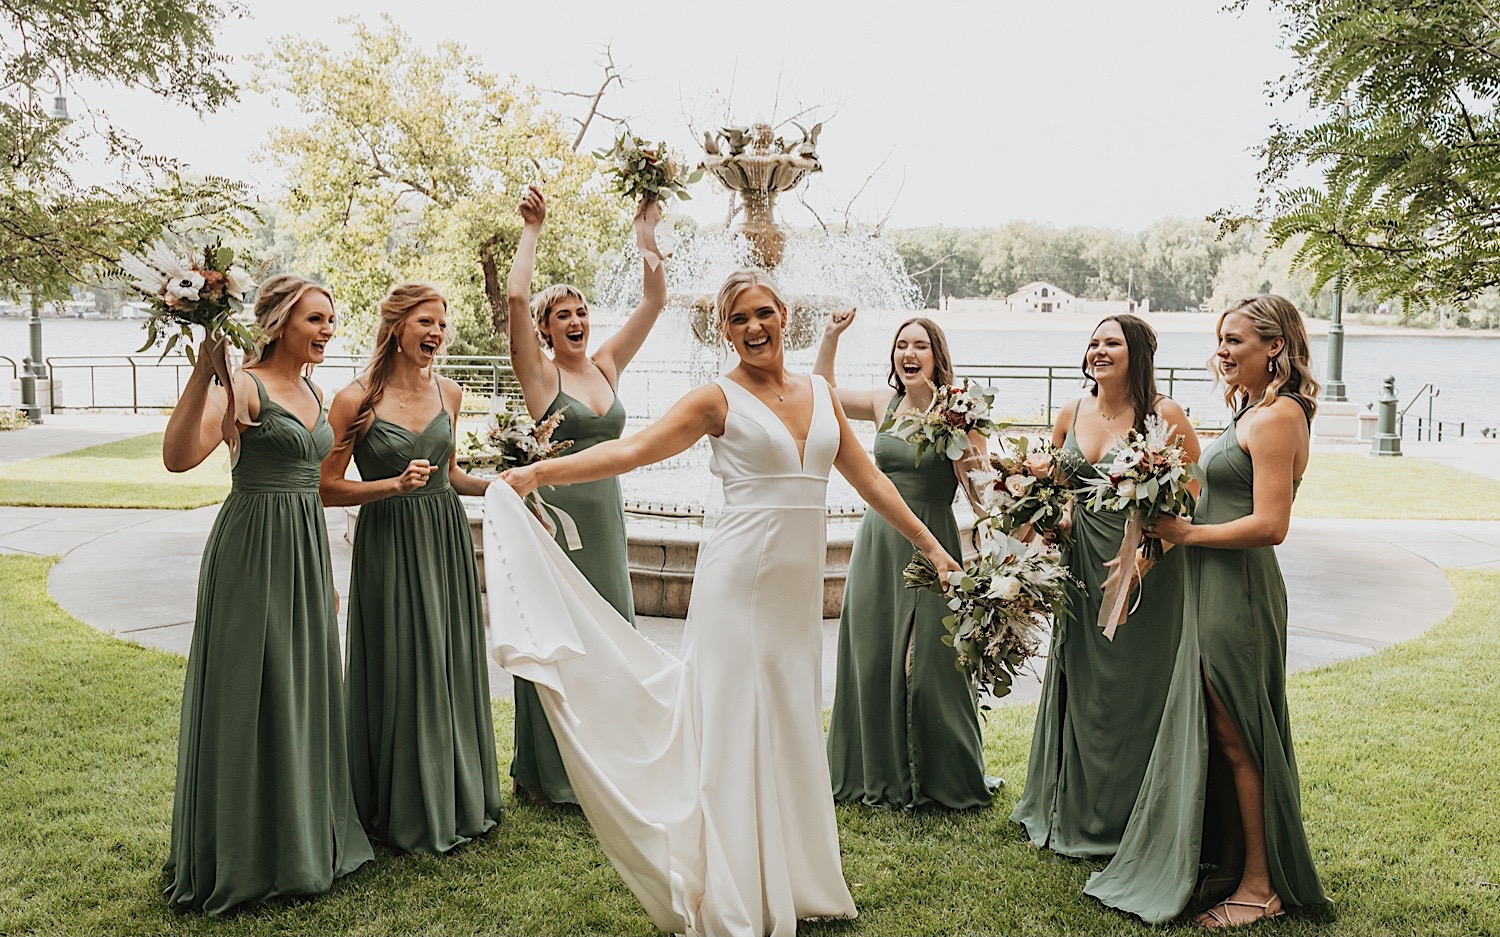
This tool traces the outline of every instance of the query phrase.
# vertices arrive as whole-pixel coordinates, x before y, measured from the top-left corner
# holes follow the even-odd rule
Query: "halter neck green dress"
[[[441,854],[494,828],[500,822],[502,805],[487,669],[487,637],[469,523],[446,472],[454,447],[453,420],[443,408],[419,434],[377,416],[352,452],[363,480],[399,477],[412,459],[425,458],[436,467],[423,487],[362,505],[354,539],[349,607],[348,721],[349,757],[359,817],[372,840],[402,851]]]
[[[1012,814],[1034,844],[1071,857],[1104,857],[1115,853],[1140,789],[1163,712],[1181,632],[1185,562],[1183,549],[1172,549],[1145,574],[1139,605],[1119,628],[1111,642],[1097,625],[1107,571],[1103,564],[1117,556],[1129,514],[1122,511],[1092,511],[1080,505],[1073,509],[1073,543],[1066,552],[1071,572],[1085,587],[1068,589],[1069,618],[1054,626],[1028,762],[1025,788]],[[1100,470],[1087,462],[1070,426],[1063,449],[1076,457],[1075,486]]]
[[[1229,779],[1210,770],[1207,705],[1202,680],[1208,678],[1261,767],[1264,784],[1265,831],[1272,884],[1285,907],[1316,907],[1326,904],[1301,819],[1299,784],[1285,693],[1288,600],[1273,546],[1237,550],[1187,547],[1186,598],[1183,627],[1166,704],[1145,778],[1117,853],[1106,869],[1092,875],[1084,890],[1105,904],[1156,924],[1174,919],[1187,908],[1199,879],[1200,865],[1233,864],[1216,835],[1240,823]],[[1238,441],[1235,426],[1244,409],[1200,458],[1207,481],[1193,522],[1217,525],[1246,516],[1253,511],[1253,463]]]
[[[259,393],[259,423],[244,429],[231,489],[208,536],[200,571],[195,620],[184,685],[166,894],[172,908],[220,915],[240,905],[277,896],[322,894],[334,880],[374,857],[353,805],[345,739],[343,683],[326,524],[318,493],[320,463],[334,445],[333,434],[321,411],[311,431],[292,413],[269,398],[258,377],[250,371]]]
[[[835,800],[901,808],[932,806],[960,809],[988,806],[993,796],[986,783],[976,700],[966,678],[956,667],[956,652],[940,640],[948,633],[941,622],[950,612],[939,594],[905,588],[902,573],[913,557],[913,545],[874,511],[867,511],[857,532],[845,588],[838,642],[837,681],[826,748]],[[961,556],[961,544],[952,506],[957,484],[952,462],[940,453],[925,452],[919,465],[914,445],[883,431],[873,444],[876,464],[894,483],[906,503],[953,557]],[[898,394],[887,407],[887,420],[901,402]]]
[[[618,478],[612,477],[591,482],[538,489],[547,504],[570,515],[577,527],[583,548],[569,551],[560,525],[555,539],[599,594],[628,621],[634,623],[634,604],[629,573],[623,501]],[[533,685],[515,677],[515,751],[510,774],[526,790],[544,795],[554,803],[577,803],[552,732]],[[598,443],[621,437],[627,416],[617,392],[609,408],[602,416],[562,390],[562,378],[558,371],[558,393],[542,418],[564,411],[566,415],[551,438],[575,442],[566,454],[581,452]]]

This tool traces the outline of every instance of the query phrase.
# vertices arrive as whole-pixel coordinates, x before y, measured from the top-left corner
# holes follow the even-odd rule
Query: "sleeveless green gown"
[[[311,430],[269,396],[252,372],[260,398],[259,424],[244,429],[231,492],[220,509],[205,546],[183,696],[166,895],[172,908],[220,915],[240,905],[277,896],[322,894],[334,880],[374,857],[354,807],[344,733],[344,697],[326,523],[318,492],[320,463],[334,445],[333,434],[321,412]]]
[[[587,483],[538,489],[547,504],[572,516],[583,544],[580,550],[568,550],[561,527],[557,530],[556,541],[591,584],[626,620],[634,624],[634,604],[629,574],[623,502],[618,478],[611,477]],[[544,795],[554,803],[577,803],[554,738],[533,684],[515,677],[515,751],[510,774],[526,790]],[[627,414],[617,394],[603,416],[561,390],[561,375],[558,393],[544,415],[544,419],[563,409],[566,413],[552,439],[575,441],[566,454],[580,452],[599,443],[622,436]]]
[[[1183,549],[1172,549],[1146,574],[1139,604],[1109,641],[1097,624],[1107,571],[1103,564],[1117,555],[1128,518],[1127,511],[1091,511],[1079,505],[1073,512],[1073,542],[1067,553],[1070,570],[1085,588],[1068,587],[1070,617],[1054,626],[1022,795],[1012,814],[1034,844],[1074,858],[1103,857],[1115,854],[1140,789],[1164,708],[1181,633],[1185,561]],[[1097,467],[1087,463],[1070,427],[1063,449],[1077,457],[1076,478],[1098,472]]]
[[[1217,838],[1221,831],[1238,829],[1239,820],[1229,779],[1210,768],[1205,675],[1226,707],[1261,768],[1264,784],[1265,831],[1272,884],[1285,907],[1315,907],[1327,904],[1301,821],[1299,784],[1285,693],[1287,595],[1273,546],[1239,550],[1188,547],[1184,621],[1165,710],[1145,778],[1118,851],[1106,868],[1092,875],[1084,891],[1104,903],[1155,924],[1172,920],[1186,909],[1198,884],[1200,865],[1226,865],[1236,880],[1239,872]],[[1194,515],[1194,523],[1226,523],[1253,511],[1253,465],[1232,424],[1201,456],[1207,483]]]
[[[422,458],[437,466],[423,488],[362,505],[354,541],[349,602],[348,725],[349,759],[359,817],[371,839],[401,851],[441,854],[494,828],[500,822],[502,805],[487,669],[487,639],[470,529],[463,507],[449,483],[447,470],[454,446],[453,420],[445,408],[419,434],[377,417],[353,451],[362,478],[368,481],[400,476],[411,459]]]
[[[992,796],[986,781],[975,695],[956,665],[955,651],[940,640],[947,632],[941,621],[950,613],[940,595],[904,587],[902,572],[914,555],[912,544],[874,511],[867,511],[856,535],[844,595],[839,634],[836,687],[827,744],[834,799],[895,808],[941,807],[959,809],[989,806]],[[952,508],[957,482],[951,461],[939,453],[926,452],[918,465],[915,446],[884,431],[876,436],[874,451],[876,465],[892,480],[906,503],[954,558],[961,555],[960,537]],[[888,418],[900,403],[900,395],[886,408]],[[906,663],[910,645],[910,674]]]

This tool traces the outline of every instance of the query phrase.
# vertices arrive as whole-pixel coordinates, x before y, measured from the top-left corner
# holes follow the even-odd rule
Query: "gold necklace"
[[[1114,414],[1107,414],[1102,410],[1102,406],[1097,409],[1103,419],[1107,422],[1112,421],[1132,408],[1129,404],[1126,407],[1116,411]]]
[[[393,394],[398,398],[399,407],[405,409],[411,398],[403,396],[393,385],[388,385]],[[413,392],[414,397],[417,392]]]

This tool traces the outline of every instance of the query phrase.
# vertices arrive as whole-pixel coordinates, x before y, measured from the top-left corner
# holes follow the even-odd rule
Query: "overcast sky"
[[[926,0],[918,2],[618,2],[554,0],[529,4],[440,0],[246,0],[251,18],[232,25],[220,43],[241,78],[250,74],[244,56],[291,32],[319,38],[337,49],[349,44],[340,16],[388,14],[421,44],[463,41],[495,71],[541,87],[583,90],[598,84],[600,51],[609,42],[630,83],[609,93],[604,110],[631,118],[632,129],[698,156],[701,145],[688,127],[719,126],[726,101],[736,123],[787,117],[812,104],[832,113],[818,145],[825,172],[812,182],[807,199],[819,208],[842,207],[884,160],[854,210],[867,221],[890,213],[891,225],[987,225],[1019,220],[1138,229],[1165,215],[1201,216],[1219,207],[1247,205],[1255,196],[1256,161],[1250,151],[1274,119],[1302,120],[1298,108],[1269,101],[1264,84],[1291,67],[1271,16],[1259,5],[1244,14],[1223,13],[1217,0]],[[100,94],[94,97],[156,150],[185,158],[198,170],[251,179],[269,195],[279,186],[274,170],[252,159],[268,129],[300,118],[247,89],[238,103],[204,121],[134,95]],[[722,219],[723,201],[706,182],[695,191],[694,214]],[[781,203],[787,220],[804,224],[809,218],[791,197]],[[564,113],[580,108],[574,99],[551,98]],[[606,142],[602,126],[588,143]]]

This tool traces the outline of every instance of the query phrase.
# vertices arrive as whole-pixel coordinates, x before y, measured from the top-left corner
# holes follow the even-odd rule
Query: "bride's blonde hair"
[[[766,271],[755,268],[745,268],[731,273],[726,279],[718,292],[715,303],[718,324],[722,336],[729,312],[739,295],[748,289],[759,287],[765,289],[779,308],[785,311],[787,306],[773,278]]]
[[[1310,345],[1303,320],[1295,305],[1283,297],[1271,294],[1263,294],[1243,299],[1233,304],[1222,313],[1215,329],[1216,336],[1221,333],[1225,319],[1232,314],[1241,314],[1248,318],[1257,334],[1266,342],[1279,337],[1286,343],[1281,352],[1271,358],[1269,363],[1271,379],[1259,401],[1253,402],[1255,406],[1269,406],[1282,393],[1298,399],[1310,421],[1315,414],[1320,385],[1313,375],[1310,365]],[[1246,391],[1226,385],[1224,397],[1226,404],[1235,411],[1252,404]],[[1218,380],[1224,379],[1221,365],[1216,354],[1208,364]]]

